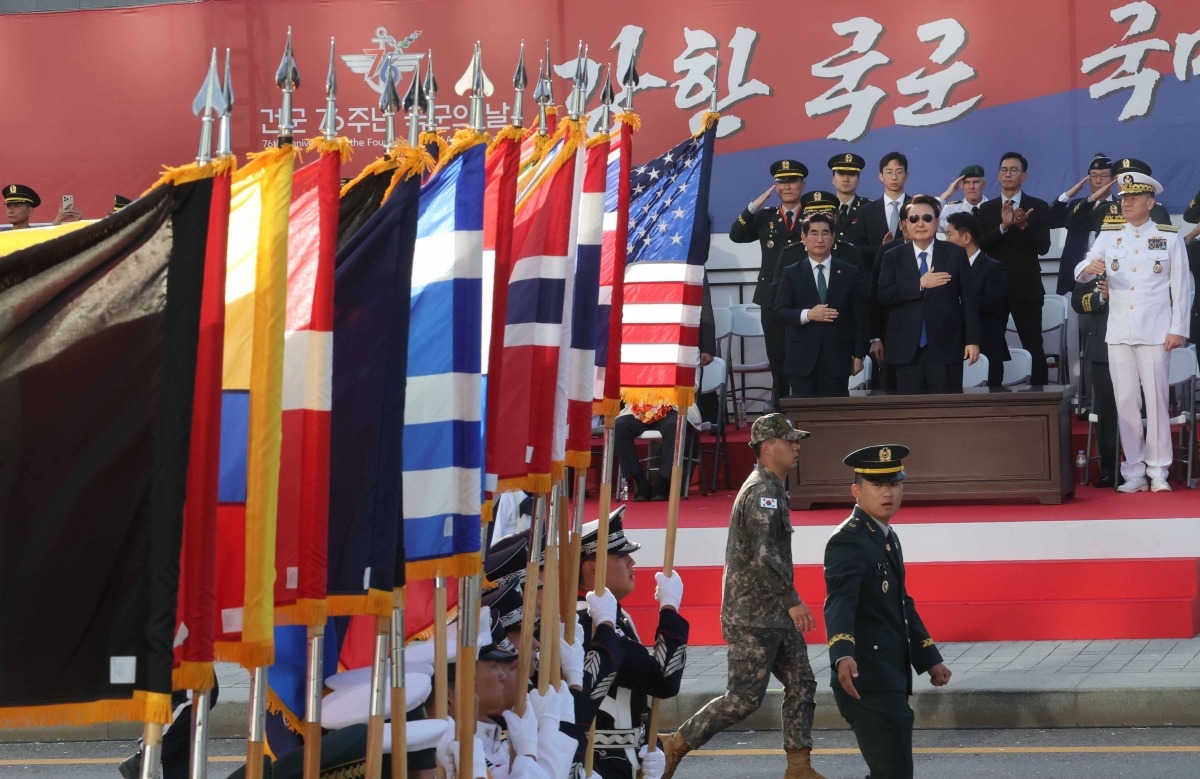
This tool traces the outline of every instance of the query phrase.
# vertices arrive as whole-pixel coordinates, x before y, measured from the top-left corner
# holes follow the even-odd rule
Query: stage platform
[[[1073,639],[1189,638],[1200,634],[1200,492],[1177,487],[1175,492],[1125,495],[1110,490],[1079,486],[1075,498],[1057,506],[1022,501],[934,504],[906,501],[894,524],[904,546],[910,592],[934,638],[939,641],[997,641]],[[719,614],[727,524],[736,490],[753,465],[747,430],[729,427],[732,487],[701,497],[694,482],[691,497],[681,502],[675,564],[686,582],[683,609],[691,624],[692,645],[721,645]],[[812,608],[819,627],[809,643],[825,639],[821,608],[825,594],[822,565],[825,540],[850,513],[849,470],[845,504],[791,512],[796,583],[802,599]],[[626,603],[643,636],[653,635],[655,571],[661,570],[668,504],[664,502],[629,503],[625,523],[629,536],[644,545],[636,555],[638,588]],[[1076,424],[1073,436],[1082,450],[1086,427]],[[595,517],[597,500],[589,500],[588,517]]]

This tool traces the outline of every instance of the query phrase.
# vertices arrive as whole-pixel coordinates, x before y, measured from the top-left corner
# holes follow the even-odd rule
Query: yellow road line
[[[1078,753],[1200,753],[1200,745],[1162,746],[1156,745],[1136,746],[1099,745],[1101,746],[999,747],[972,747],[952,748],[920,747],[912,749],[915,754],[1055,754]],[[782,754],[782,749],[702,749],[691,752],[691,756],[766,756]],[[856,755],[860,752],[854,748],[813,748],[813,755]]]
[[[919,747],[912,750],[917,754],[1058,754],[1149,753],[1172,754],[1200,753],[1200,745],[1186,745],[1170,746],[1156,745],[1134,746],[1099,745],[1095,746],[1057,746],[967,747],[953,748]],[[39,766],[120,764],[125,758],[52,758],[17,760],[11,759],[0,759],[0,766]],[[777,756],[783,754],[781,749],[767,749],[747,748],[743,749],[702,749],[691,752],[690,756],[703,757]],[[860,754],[855,748],[814,748],[812,754],[831,756]],[[209,763],[244,763],[244,755],[210,756]]]

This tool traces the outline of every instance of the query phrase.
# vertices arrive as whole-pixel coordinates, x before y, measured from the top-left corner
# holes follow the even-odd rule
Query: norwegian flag
[[[716,114],[708,114],[703,129],[663,155],[635,169],[631,178],[630,223],[626,246],[628,254],[622,312],[621,378],[622,396],[627,402],[669,403],[684,408],[693,401],[704,268],[708,240],[706,221]]]
[[[578,178],[578,216],[572,300],[568,328],[564,328],[564,349],[562,360],[565,366],[565,391],[565,464],[576,469],[588,468],[591,458],[592,402],[596,339],[596,326],[609,142],[608,136],[600,136],[589,141],[586,157],[577,154],[577,160],[582,169]]]
[[[632,114],[623,113],[617,116],[608,147],[598,302],[596,320],[593,413],[603,415],[615,415],[619,412],[620,384],[619,356],[621,343],[621,320],[629,213],[632,134],[637,130],[637,118]]]
[[[552,479],[551,452],[554,428],[556,387],[568,270],[573,263],[570,242],[577,206],[575,199],[576,157],[582,132],[576,123],[562,122],[553,147],[543,157],[530,181],[519,190],[513,236],[513,268],[509,282],[501,369],[504,377],[495,409],[488,410],[505,421],[506,434],[489,440],[498,479],[497,491],[521,489],[530,492],[549,492]]]

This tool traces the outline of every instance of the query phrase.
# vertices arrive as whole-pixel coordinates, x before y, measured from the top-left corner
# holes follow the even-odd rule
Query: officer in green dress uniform
[[[871,201],[857,193],[861,173],[866,164],[865,159],[856,154],[848,152],[832,156],[828,162],[831,173],[832,185],[837,198],[837,220],[835,233],[836,241],[857,246],[865,244],[865,235],[859,215],[860,207]]]
[[[853,730],[872,779],[909,779],[913,778],[912,744],[913,713],[907,699],[912,693],[911,667],[919,674],[928,672],[933,686],[944,686],[952,676],[917,612],[913,599],[906,593],[904,560],[900,543],[889,523],[903,502],[904,460],[910,449],[901,445],[872,445],[852,452],[842,460],[855,471],[852,491],[857,503],[850,517],[835,531],[826,546],[824,561],[827,595],[824,607],[831,671],[831,684],[838,709]]]
[[[801,207],[800,200],[808,173],[807,167],[798,160],[778,160],[769,167],[774,184],[745,208],[731,227],[729,238],[736,243],[759,242],[762,258],[752,301],[759,306],[767,354],[773,377],[773,408],[778,409],[779,398],[788,395],[788,389],[783,371],[785,354],[784,326],[775,320],[774,305],[778,281],[777,267],[782,250],[801,241]],[[772,194],[776,194],[781,202],[777,207],[763,207]]]

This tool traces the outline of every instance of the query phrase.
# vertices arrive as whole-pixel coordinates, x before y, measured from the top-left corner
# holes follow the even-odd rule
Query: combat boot
[[[692,748],[687,745],[680,733],[677,731],[672,733],[660,736],[662,748],[665,759],[665,770],[660,779],[671,779],[680,761]]]
[[[784,779],[825,779],[825,777],[812,768],[810,761],[811,749],[787,749],[787,767],[784,774]]]

